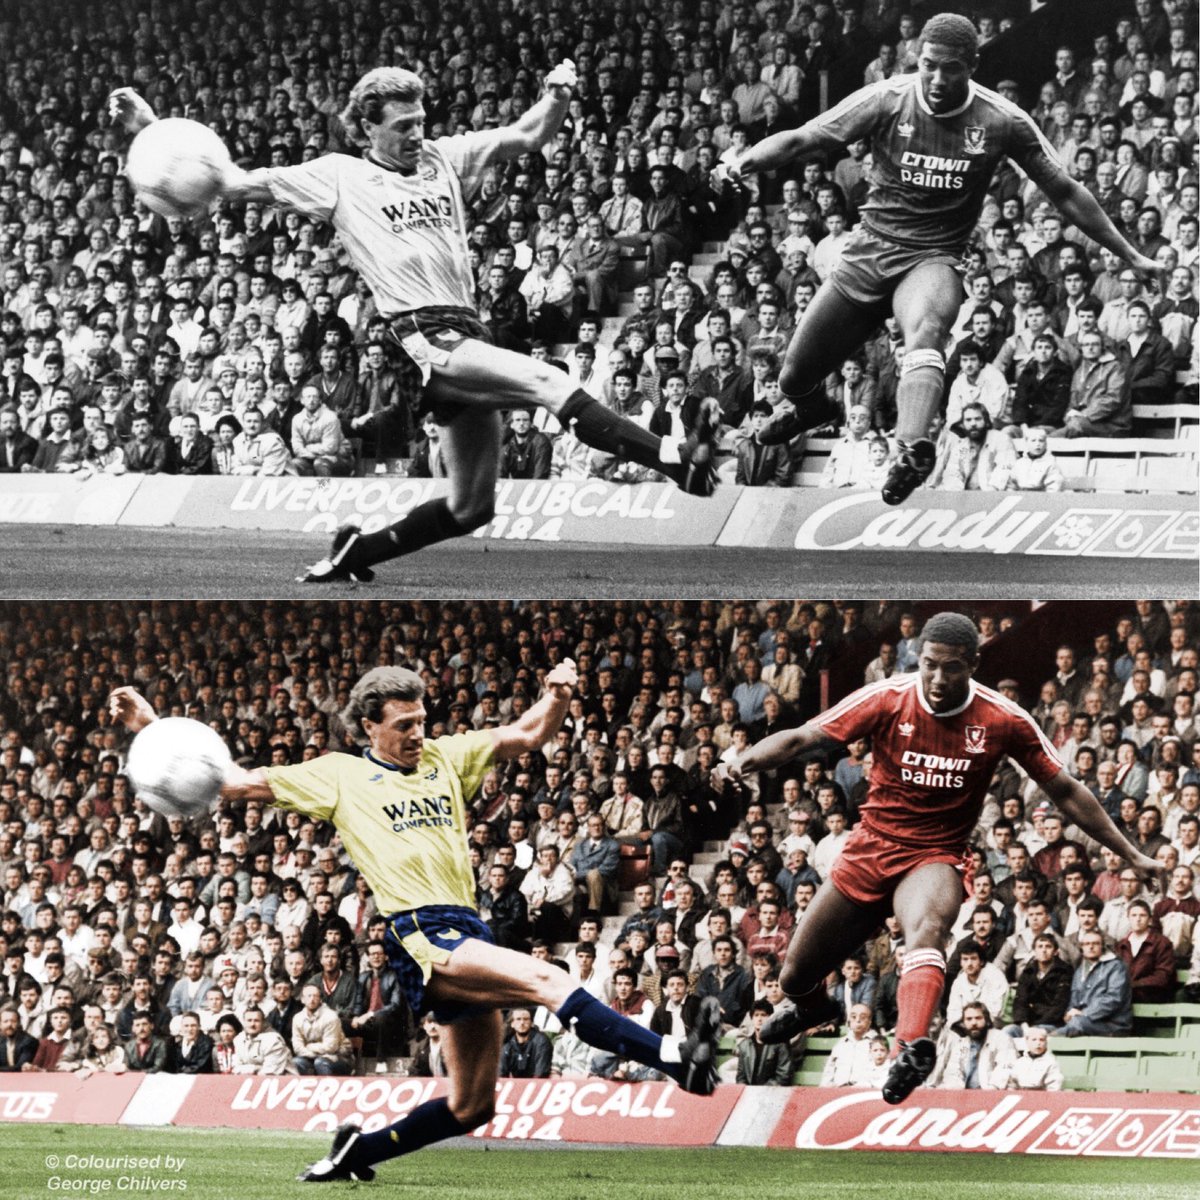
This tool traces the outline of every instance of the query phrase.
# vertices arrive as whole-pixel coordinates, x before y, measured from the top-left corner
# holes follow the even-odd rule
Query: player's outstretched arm
[[[828,139],[821,136],[810,124],[791,130],[786,130],[768,137],[751,146],[740,155],[729,149],[721,157],[720,164],[725,173],[734,180],[740,179],[743,174],[752,174],[790,164],[821,151],[829,144]]]
[[[148,102],[131,87],[122,87],[114,90],[108,97],[109,113],[115,124],[123,128],[131,138],[157,119]],[[249,173],[231,163],[226,171],[222,195],[224,199],[233,203],[253,201],[264,203],[274,203],[274,197],[267,183],[267,173],[264,168]]]
[[[267,168],[261,168],[248,172],[232,163],[225,174],[222,193],[224,199],[233,203],[255,202],[263,204],[276,204],[274,195],[267,182],[268,172]]]
[[[149,702],[134,687],[122,686],[113,690],[109,697],[109,710],[112,718],[125,726],[130,732],[135,734],[157,719],[157,715]],[[222,797],[238,801],[254,799],[269,802],[275,797],[268,784],[265,771],[260,768],[250,772],[233,763],[221,789]]]
[[[502,761],[517,757],[522,753],[538,749],[555,736],[567,712],[570,699],[577,682],[577,675],[574,661],[568,658],[554,668],[545,679],[546,694],[516,721],[492,731],[494,757]]]
[[[136,733],[158,718],[151,704],[134,687],[122,686],[114,689],[108,701],[110,715],[113,720],[122,724],[132,733]]]
[[[1166,895],[1167,876],[1160,863],[1155,859],[1144,854],[1124,836],[1093,794],[1064,770],[1053,779],[1043,789],[1067,819],[1104,846],[1125,858],[1144,883],[1157,885],[1161,894]]]
[[[739,759],[719,764],[713,773],[714,786],[721,791],[726,782],[739,783],[742,775],[779,766],[813,750],[834,744],[832,740],[824,730],[814,724],[807,724],[797,729],[787,730],[768,736],[747,750]]]
[[[1061,171],[1057,171],[1052,179],[1041,181],[1041,185],[1047,196],[1069,222],[1074,224],[1092,239],[1127,262],[1136,270],[1158,275],[1162,269],[1156,261],[1140,253],[1116,228],[1090,191]]]
[[[535,151],[550,141],[561,126],[568,110],[569,101],[577,79],[574,63],[566,58],[550,71],[545,78],[545,93],[540,100],[511,125],[492,131],[485,135],[490,141],[490,157],[502,159],[513,158],[520,154]]]
[[[108,97],[108,106],[110,118],[132,138],[143,128],[157,119],[149,103],[131,87],[121,87],[114,90]]]
[[[253,800],[270,803],[276,798],[268,782],[265,769],[259,767],[249,771],[235,763],[231,767],[221,788],[220,795],[224,799],[242,803]]]

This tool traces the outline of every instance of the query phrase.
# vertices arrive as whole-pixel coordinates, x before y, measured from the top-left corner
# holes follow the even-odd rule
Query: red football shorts
[[[933,863],[944,863],[957,867],[963,875],[964,890],[969,896],[972,859],[968,853],[952,848],[922,848],[901,845],[860,824],[851,833],[841,853],[830,871],[830,881],[837,890],[848,898],[865,905],[890,900],[897,886],[910,873],[920,867]]]

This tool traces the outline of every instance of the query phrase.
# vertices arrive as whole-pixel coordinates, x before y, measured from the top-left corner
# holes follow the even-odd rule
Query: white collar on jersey
[[[965,102],[956,109],[943,113],[934,113],[929,106],[920,83],[919,75],[914,78],[914,86],[919,105],[927,114],[937,119],[942,119],[957,116],[966,110],[975,98],[976,94],[976,86],[973,80],[968,82],[968,94]]]
[[[417,174],[418,168],[414,167],[413,171],[407,172],[403,171],[398,167],[388,164],[382,162],[373,157],[369,149],[363,153],[362,160],[380,169],[399,175],[403,178],[410,178]]]
[[[916,682],[916,690],[919,702],[925,711],[937,719],[942,719],[958,715],[964,711],[971,703],[975,697],[976,691],[976,685],[973,679],[969,681],[967,698],[962,704],[951,710],[944,712],[935,712],[932,708],[924,693],[919,675]]]

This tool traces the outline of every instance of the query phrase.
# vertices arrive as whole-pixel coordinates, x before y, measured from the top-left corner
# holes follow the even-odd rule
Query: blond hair
[[[376,124],[381,123],[383,106],[392,99],[414,104],[421,101],[424,93],[424,83],[418,75],[406,69],[394,67],[380,67],[367,72],[355,85],[350,94],[348,103],[340,114],[340,119],[350,138],[357,145],[366,145],[368,138],[361,124],[364,119]]]

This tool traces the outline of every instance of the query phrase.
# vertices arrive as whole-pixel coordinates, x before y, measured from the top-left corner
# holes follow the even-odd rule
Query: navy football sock
[[[384,529],[360,536],[347,554],[346,565],[352,570],[356,567],[368,567],[396,557],[412,553],[432,544],[460,536],[471,531],[454,517],[445,498],[437,498],[418,505],[399,521]]]
[[[395,1124],[373,1133],[361,1134],[350,1155],[350,1168],[368,1166],[415,1151],[438,1141],[470,1132],[452,1115],[447,1099],[427,1100]]]
[[[573,424],[576,436],[584,443],[624,461],[651,468],[677,481],[683,478],[685,470],[679,463],[665,463],[661,458],[662,438],[607,408],[582,389],[577,389],[568,399],[556,417],[565,429]]]
[[[664,1062],[661,1056],[664,1041],[661,1037],[603,1004],[582,988],[577,988],[567,999],[556,1014],[565,1029],[574,1021],[575,1035],[592,1046],[615,1054],[622,1059],[631,1059],[653,1068],[678,1081],[682,1080],[684,1069],[680,1062]]]

